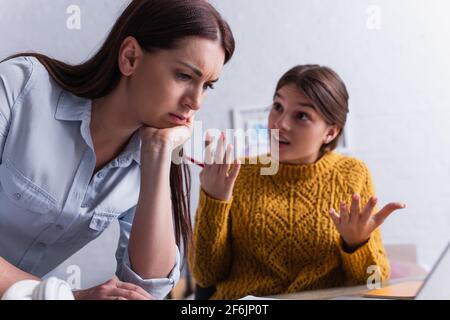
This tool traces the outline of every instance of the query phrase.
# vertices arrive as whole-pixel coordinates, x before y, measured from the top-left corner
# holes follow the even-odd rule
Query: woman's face
[[[142,56],[139,60],[138,65],[133,73],[128,82],[127,98],[129,106],[137,121],[142,125],[161,129],[185,124],[200,108],[207,91],[212,89],[220,74],[225,60],[225,54],[224,50],[219,42],[197,37],[189,37],[180,41],[176,49],[148,52],[142,51]]]
[[[279,129],[279,142],[272,136],[271,141],[272,151],[275,143],[279,145],[279,161],[283,163],[298,164],[308,164],[316,162],[320,155],[320,149],[323,144],[331,142],[337,135],[339,131],[336,126],[332,126],[328,125],[320,114],[314,109],[311,101],[297,90],[295,84],[290,84],[282,87],[276,92],[273,105],[269,115],[268,125],[270,129]]]

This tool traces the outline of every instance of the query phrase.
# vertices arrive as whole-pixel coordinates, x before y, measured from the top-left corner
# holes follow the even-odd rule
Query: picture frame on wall
[[[232,113],[233,129],[240,129],[246,131],[246,138],[245,145],[241,144],[235,146],[236,157],[252,157],[269,152],[269,144],[268,125],[267,123],[270,110],[270,106],[264,107],[255,105],[253,106],[248,106],[232,109]]]

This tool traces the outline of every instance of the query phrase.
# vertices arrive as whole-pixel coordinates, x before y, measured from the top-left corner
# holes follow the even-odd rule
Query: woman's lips
[[[186,117],[171,113],[169,113],[170,119],[171,122],[178,125],[182,125],[186,124],[188,119]]]

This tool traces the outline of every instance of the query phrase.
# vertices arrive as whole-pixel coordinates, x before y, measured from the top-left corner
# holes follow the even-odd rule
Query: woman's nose
[[[195,111],[198,111],[201,107],[203,96],[203,90],[192,90],[187,96],[184,105],[188,106],[191,109]]]

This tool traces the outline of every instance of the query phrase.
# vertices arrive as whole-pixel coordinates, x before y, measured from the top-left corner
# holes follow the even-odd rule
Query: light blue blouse
[[[96,160],[89,128],[91,113],[91,100],[80,98],[64,90],[54,81],[41,63],[33,57],[19,57],[0,63],[0,256],[24,271],[42,277],[103,232],[114,219],[118,219],[120,226],[120,238],[116,254],[118,279],[141,286],[156,298],[164,298],[179,279],[180,254],[178,248],[175,266],[166,279],[143,279],[131,269],[128,253],[128,241],[139,193],[140,181],[140,139],[137,131],[122,153],[93,176]]]

